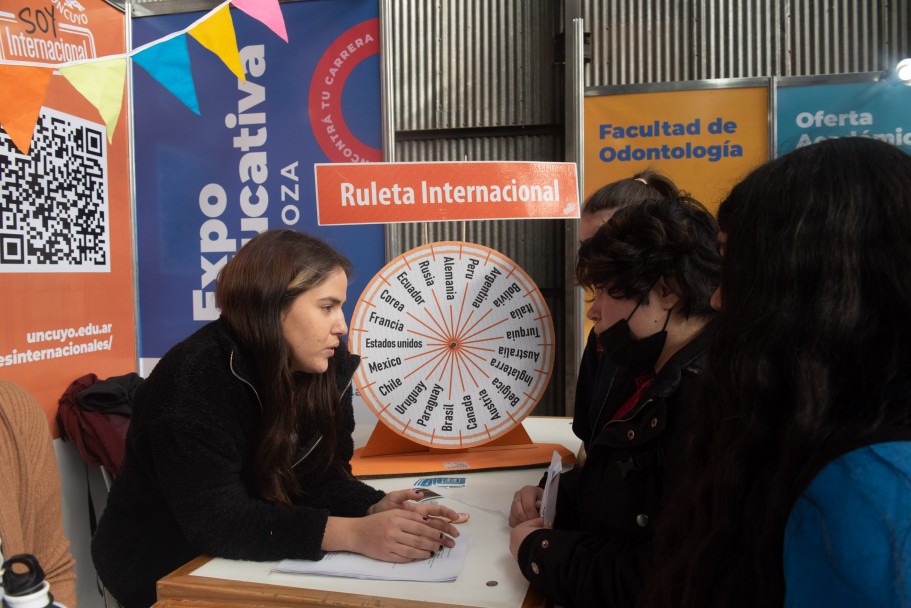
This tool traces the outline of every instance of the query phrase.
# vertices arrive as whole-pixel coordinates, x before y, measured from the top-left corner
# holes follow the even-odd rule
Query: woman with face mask
[[[651,531],[662,510],[664,500],[680,475],[680,454],[686,441],[695,386],[703,368],[703,357],[710,339],[711,297],[718,284],[720,268],[717,224],[709,212],[693,198],[651,200],[618,210],[579,250],[576,272],[579,283],[593,289],[596,295],[586,316],[594,322],[605,360],[595,381],[591,435],[584,438],[588,450],[586,464],[561,475],[554,528],[545,528],[537,510],[543,491],[530,485],[516,492],[510,513],[510,549],[529,582],[552,602],[565,606],[630,606],[643,595],[643,577],[649,568]]]
[[[682,192],[669,177],[651,169],[647,169],[629,177],[612,182],[599,188],[586,199],[582,207],[579,228],[580,244],[591,238],[600,226],[607,222],[617,209],[657,198],[677,198]],[[586,443],[591,437],[594,418],[600,408],[594,388],[600,374],[599,370],[602,365],[601,346],[597,339],[597,334],[592,326],[582,353],[576,383],[572,426],[574,434],[584,442],[578,456],[579,461],[584,461]],[[586,289],[586,297],[593,297],[592,293]]]
[[[93,560],[101,580],[125,608],[147,607],[155,602],[156,580],[201,554],[240,560],[321,559],[326,551],[350,551],[393,563],[430,558],[460,534],[448,522],[459,515],[443,505],[416,504],[420,490],[403,490],[386,494],[354,478],[350,464],[354,424],[350,380],[361,359],[347,351],[344,340],[347,328],[342,310],[352,269],[349,261],[319,239],[291,230],[271,230],[253,238],[237,252],[219,273],[215,295],[222,315],[170,349],[136,391],[124,462],[115,480],[92,544]]]

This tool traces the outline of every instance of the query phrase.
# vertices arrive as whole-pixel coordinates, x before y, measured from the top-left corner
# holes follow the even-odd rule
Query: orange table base
[[[351,459],[351,469],[356,477],[370,478],[385,477],[398,477],[406,475],[431,475],[445,473],[488,471],[495,469],[515,469],[525,467],[548,466],[555,450],[561,455],[565,464],[573,464],[576,460],[575,455],[560,444],[552,443],[533,443],[521,424],[501,437],[477,447],[462,449],[428,448],[396,433],[383,424],[377,424],[365,446],[354,451],[354,455]]]

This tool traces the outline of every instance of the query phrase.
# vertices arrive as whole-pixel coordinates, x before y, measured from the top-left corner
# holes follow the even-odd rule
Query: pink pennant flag
[[[235,32],[229,6],[225,3],[224,7],[212,13],[197,25],[188,30],[189,34],[201,44],[220,58],[227,67],[241,80],[246,80],[237,45]]]
[[[231,4],[264,24],[285,41],[288,42],[288,38],[283,17],[278,0],[231,0]]]
[[[41,107],[53,72],[53,68],[15,65],[0,65],[0,123],[16,147],[25,154],[28,154],[33,133],[39,117]]]
[[[107,127],[107,141],[111,142],[121,112],[125,86],[127,61],[126,57],[118,57],[113,59],[81,63],[59,68],[60,72],[83,97],[96,107]]]

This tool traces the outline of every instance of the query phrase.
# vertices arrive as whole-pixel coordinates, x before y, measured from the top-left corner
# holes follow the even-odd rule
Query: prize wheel
[[[540,400],[549,382],[554,362],[553,322],[548,308],[535,283],[512,260],[491,248],[464,242],[436,242],[413,249],[392,260],[370,281],[354,308],[349,335],[349,349],[363,359],[353,379],[363,399],[383,424],[404,438],[431,448],[462,449],[483,445],[515,429]]]

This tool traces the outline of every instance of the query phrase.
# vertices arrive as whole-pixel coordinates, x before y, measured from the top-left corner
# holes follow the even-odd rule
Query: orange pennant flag
[[[110,60],[86,62],[59,68],[62,75],[91,103],[95,106],[107,126],[107,138],[110,143],[121,112],[126,74],[126,57],[118,57]]]
[[[230,6],[226,3],[221,9],[217,10],[197,25],[188,30],[188,33],[206,48],[218,56],[231,71],[241,80],[246,80],[238,51],[233,21],[230,15]]]
[[[41,107],[54,69],[49,67],[44,67],[13,65],[0,65],[0,123],[19,150],[28,155],[33,132],[39,117]]]

